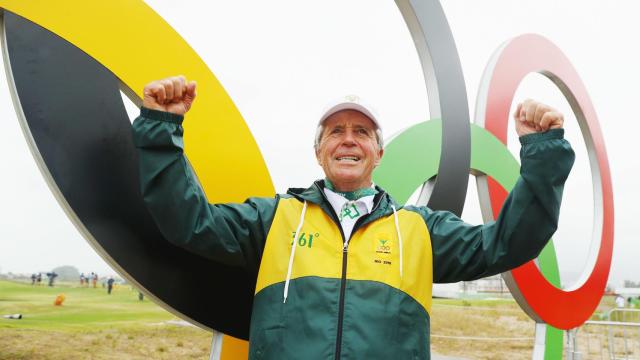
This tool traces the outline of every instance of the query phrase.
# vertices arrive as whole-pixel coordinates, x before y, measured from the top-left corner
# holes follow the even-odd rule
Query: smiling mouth
[[[340,156],[342,157],[338,157],[335,159],[341,162],[352,162],[354,163],[360,161],[360,158],[356,156]]]

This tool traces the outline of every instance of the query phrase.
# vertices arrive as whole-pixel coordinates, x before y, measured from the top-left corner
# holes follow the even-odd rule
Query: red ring
[[[595,111],[583,83],[570,62],[558,47],[545,38],[538,35],[528,34],[514,38],[504,46],[495,64],[486,97],[485,127],[506,145],[509,114],[515,91],[522,80],[528,73],[537,72],[543,74],[557,84],[570,103],[578,104],[580,109],[574,108],[577,116],[583,115],[592,141],[591,150],[594,150],[600,175],[600,183],[602,191],[603,219],[600,249],[593,270],[586,281],[577,289],[570,291],[558,289],[545,279],[533,260],[511,271],[513,277],[523,297],[532,311],[545,322],[557,328],[564,329],[575,328],[589,319],[598,305],[605,289],[610,269],[613,246],[614,228],[614,215],[611,176],[604,142]],[[505,199],[505,193],[497,190],[496,186],[489,186],[491,202],[494,213],[499,210]],[[599,180],[594,178],[594,183]]]

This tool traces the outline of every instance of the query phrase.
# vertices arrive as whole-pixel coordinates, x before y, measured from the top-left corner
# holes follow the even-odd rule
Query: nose
[[[354,133],[354,132],[351,128],[347,128],[345,132],[344,131],[344,135],[342,143],[345,145],[347,145],[352,146],[356,144]]]

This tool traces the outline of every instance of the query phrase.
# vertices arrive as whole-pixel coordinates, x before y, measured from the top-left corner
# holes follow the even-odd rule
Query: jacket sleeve
[[[521,160],[520,177],[503,205],[497,220],[483,225],[469,225],[453,214],[445,211],[433,211],[425,207],[417,208],[425,220],[432,240],[434,282],[442,283],[473,280],[510,270],[538,256],[557,228],[563,188],[574,161],[575,155],[569,143],[564,138],[564,129],[554,129],[546,132],[527,135],[519,138],[522,145],[520,153]]]
[[[257,270],[268,231],[271,225],[277,204],[278,198],[251,198],[240,204],[209,204],[196,176],[183,152],[184,147],[183,138],[182,116],[174,114],[142,108],[140,116],[132,123],[134,142],[138,150],[139,160],[141,192],[148,209],[160,230],[167,240],[194,253],[222,263]]]

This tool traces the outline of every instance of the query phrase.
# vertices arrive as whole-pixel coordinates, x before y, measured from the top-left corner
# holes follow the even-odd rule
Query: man
[[[465,223],[452,213],[398,204],[382,189],[371,184],[372,172],[383,156],[382,132],[374,113],[356,98],[348,98],[332,107],[321,117],[315,143],[315,157],[327,176],[306,189],[292,189],[273,198],[251,198],[242,204],[209,204],[183,153],[181,121],[196,99],[196,85],[182,77],[174,77],[150,83],[145,87],[142,114],[133,124],[135,142],[139,149],[142,193],[151,213],[165,237],[173,243],[219,262],[243,267],[257,276],[250,334],[250,358],[283,359],[397,358],[428,359],[432,283],[471,280],[507,271],[537,256],[556,229],[563,185],[573,163],[574,153],[563,137],[563,116],[546,105],[529,100],[519,105],[514,117],[522,148],[521,176],[495,222],[474,226]]]
[[[48,286],[53,287],[54,285],[54,281],[58,274],[52,271],[53,272],[46,273],[46,274],[48,278]]]
[[[113,287],[115,281],[113,277],[109,277],[109,279],[107,281],[107,291],[109,295],[112,293]]]

